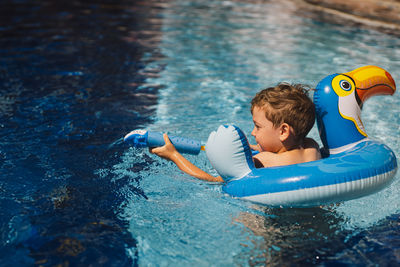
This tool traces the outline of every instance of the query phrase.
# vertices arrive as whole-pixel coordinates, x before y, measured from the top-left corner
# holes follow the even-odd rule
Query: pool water
[[[249,136],[252,128],[249,102],[258,90],[282,81],[299,82],[313,86],[328,74],[348,71],[363,65],[377,65],[389,71],[395,80],[400,80],[400,39],[374,31],[325,23],[300,16],[296,7],[286,1],[203,1],[198,0],[150,1],[81,1],[6,1],[0,2],[0,124],[2,135],[0,141],[0,213],[1,245],[0,256],[2,265],[53,265],[178,266],[319,265],[397,265],[400,261],[399,216],[400,212],[399,173],[391,185],[379,193],[333,206],[302,209],[272,208],[234,199],[222,193],[220,185],[196,180],[180,172],[172,163],[163,161],[144,150],[135,149],[123,143],[121,138],[130,130],[142,128],[205,140],[220,124],[235,123]],[[371,98],[364,106],[362,118],[369,137],[385,142],[399,156],[400,96],[396,95]],[[204,154],[188,158],[202,168],[215,174]],[[320,142],[315,126],[309,135]]]

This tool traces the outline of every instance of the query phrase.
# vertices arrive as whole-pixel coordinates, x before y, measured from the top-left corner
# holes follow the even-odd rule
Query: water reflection
[[[249,212],[240,214],[236,221],[241,223],[256,237],[261,237],[253,239],[254,247],[249,253],[242,254],[241,257],[247,257],[250,266],[281,266],[290,263],[294,265],[298,265],[317,264],[325,261],[337,252],[346,248],[345,239],[347,233],[343,232],[340,225],[344,221],[337,214],[328,208],[272,208],[257,206],[253,206],[259,212],[253,213]],[[335,243],[335,247],[331,246]]]

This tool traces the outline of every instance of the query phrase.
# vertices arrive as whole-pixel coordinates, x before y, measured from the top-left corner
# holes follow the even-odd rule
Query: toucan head
[[[331,150],[337,149],[361,140],[367,137],[360,116],[361,110],[364,103],[369,97],[376,95],[391,95],[395,92],[396,88],[394,80],[390,74],[382,68],[374,66],[365,66],[346,73],[329,75],[318,84],[314,96],[314,101],[316,109],[317,122],[321,138],[325,148]]]

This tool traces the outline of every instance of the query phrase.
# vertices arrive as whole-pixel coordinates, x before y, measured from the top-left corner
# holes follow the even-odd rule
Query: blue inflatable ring
[[[397,163],[395,155],[386,145],[370,140],[365,140],[357,144],[352,148],[344,152],[316,161],[280,167],[261,168],[259,169],[253,168],[250,173],[239,179],[232,179],[223,185],[223,191],[233,196],[259,203],[275,206],[313,206],[339,202],[364,196],[378,191],[385,187],[392,181],[397,169]]]

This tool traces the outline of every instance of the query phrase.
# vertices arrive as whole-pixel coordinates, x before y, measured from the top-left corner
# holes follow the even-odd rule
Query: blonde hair
[[[314,125],[315,119],[315,111],[314,104],[308,96],[309,89],[300,84],[295,84],[281,83],[276,86],[264,89],[257,93],[251,102],[251,112],[253,112],[254,107],[260,107],[265,113],[266,118],[273,123],[274,127],[279,127],[282,123],[286,123],[292,127],[297,141],[303,140]]]

